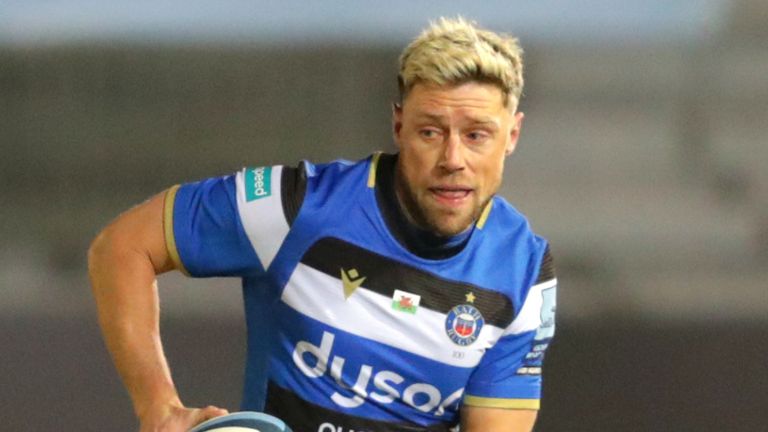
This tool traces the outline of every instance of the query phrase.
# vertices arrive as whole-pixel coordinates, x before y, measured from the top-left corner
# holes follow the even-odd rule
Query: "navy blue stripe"
[[[280,416],[298,432],[317,432],[323,424],[330,424],[334,426],[334,430],[374,432],[448,432],[452,425],[445,423],[439,423],[429,426],[421,426],[414,424],[398,423],[373,420],[346,414],[336,411],[330,410],[301,399],[292,392],[270,382],[268,386],[268,397],[265,411],[273,415]]]
[[[360,277],[366,277],[364,284],[365,288],[391,298],[395,289],[404,290],[421,296],[420,307],[446,314],[455,306],[467,303],[466,295],[471,292],[475,297],[472,305],[481,311],[486,323],[505,329],[512,321],[514,312],[511,300],[504,294],[467,283],[443,278],[437,275],[378,254],[340,239],[331,237],[326,237],[319,240],[309,248],[301,259],[302,263],[335,278],[341,278],[340,268],[355,269]]]

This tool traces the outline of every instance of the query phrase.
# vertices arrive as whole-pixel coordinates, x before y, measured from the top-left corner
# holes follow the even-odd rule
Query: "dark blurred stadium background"
[[[521,144],[509,164],[503,191],[553,243],[560,278],[558,335],[547,358],[544,403],[536,431],[760,431],[768,429],[768,88],[768,3],[761,0],[650,1],[621,4],[605,1],[485,2],[482,6],[398,0],[383,8],[372,2],[166,2],[138,1],[123,5],[84,1],[10,1],[0,6],[0,412],[0,430],[135,430],[130,404],[100,340],[86,276],[85,251],[96,232],[122,210],[172,184],[232,172],[241,166],[364,157],[374,149],[391,150],[389,118],[398,50],[432,18],[460,13],[496,30],[513,32],[521,37],[527,53],[526,119]],[[220,404],[235,410],[241,390],[244,331],[238,284],[235,280],[191,280],[172,275],[160,279],[166,347],[183,399],[190,404]]]

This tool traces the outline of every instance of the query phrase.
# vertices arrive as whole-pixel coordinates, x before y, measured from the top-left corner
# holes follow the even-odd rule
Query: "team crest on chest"
[[[456,344],[462,346],[467,346],[472,344],[477,339],[484,324],[484,318],[480,312],[475,306],[468,304],[463,304],[454,307],[448,312],[445,323],[445,328],[447,336]]]

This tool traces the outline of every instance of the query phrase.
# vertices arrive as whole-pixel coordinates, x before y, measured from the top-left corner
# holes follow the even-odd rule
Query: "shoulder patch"
[[[259,199],[271,196],[271,180],[272,166],[267,167],[247,168],[245,171],[244,185],[245,189],[246,201],[249,202]]]
[[[552,279],[532,286],[520,311],[513,322],[505,331],[505,335],[512,334],[519,334],[530,331],[536,331],[540,338],[544,338],[551,337],[554,332],[554,319],[556,308],[556,301],[557,279]]]
[[[242,224],[246,234],[264,269],[267,269],[276,255],[289,231],[289,226],[284,213],[280,188],[283,171],[283,166],[247,168],[236,175],[237,201],[237,207]]]

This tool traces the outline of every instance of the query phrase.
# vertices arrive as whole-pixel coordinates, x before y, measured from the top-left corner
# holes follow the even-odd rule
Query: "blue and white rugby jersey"
[[[449,256],[425,259],[402,245],[387,219],[376,193],[383,166],[392,167],[395,156],[377,154],[357,163],[338,161],[328,164],[248,168],[234,175],[171,188],[166,198],[165,229],[169,252],[181,270],[195,277],[242,276],[248,335],[248,348],[242,409],[261,410],[284,419],[295,432],[368,431],[446,431],[458,422],[461,404],[486,407],[538,409],[543,355],[554,332],[556,281],[546,241],[532,233],[526,219],[500,197],[494,197],[461,247]]]

